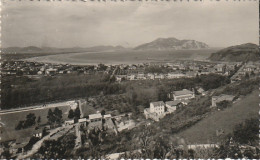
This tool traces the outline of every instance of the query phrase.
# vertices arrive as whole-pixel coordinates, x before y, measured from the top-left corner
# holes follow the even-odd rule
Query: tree
[[[48,121],[48,123],[52,125],[54,124],[55,127],[57,125],[55,124],[60,124],[62,121],[62,111],[60,109],[56,108],[55,108],[53,112],[51,109],[49,109],[47,117]]]
[[[19,121],[19,122],[15,129],[17,130],[24,129],[28,128],[35,125],[36,123],[36,118],[35,114],[31,113],[30,113],[26,116],[26,120]]]
[[[245,75],[245,79],[249,79],[249,74],[247,72]]]
[[[19,130],[23,128],[24,126],[24,121],[19,121],[17,126],[14,128],[17,130]]]
[[[74,117],[74,112],[71,108],[69,111],[68,117],[69,119],[73,119]]]
[[[112,83],[116,81],[116,77],[114,75],[110,78],[109,82]]]
[[[258,123],[259,123],[258,119],[254,118],[250,119],[248,119],[243,123],[241,123],[236,126],[235,127],[233,132],[234,138],[233,136],[234,140],[235,141],[241,144],[250,144],[248,145],[256,144],[259,140],[258,136],[259,130],[259,128]]]
[[[62,111],[60,109],[56,108],[54,109],[55,121],[57,123],[61,123],[62,121]]]
[[[78,119],[80,119],[81,114],[80,111],[79,107],[77,107],[74,112],[74,117]]]
[[[26,116],[26,120],[24,124],[25,128],[32,126],[36,124],[36,118],[35,114],[31,113]]]
[[[53,113],[51,109],[49,109],[48,111],[47,120],[48,118],[48,123],[51,124],[54,122],[54,117]]]
[[[42,117],[38,116],[37,123],[40,124],[41,122],[41,118]]]
[[[255,76],[255,75],[254,71],[251,71],[250,76]]]
[[[105,110],[102,110],[101,113],[102,116],[106,115],[105,114]]]

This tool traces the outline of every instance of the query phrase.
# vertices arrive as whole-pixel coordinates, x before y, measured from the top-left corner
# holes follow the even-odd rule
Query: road
[[[75,102],[73,101],[66,101],[64,102],[55,103],[49,104],[44,105],[46,106],[41,105],[28,107],[16,109],[4,110],[0,111],[0,116],[6,114],[21,112],[28,111],[38,110],[52,108],[64,106],[68,106],[70,102]]]

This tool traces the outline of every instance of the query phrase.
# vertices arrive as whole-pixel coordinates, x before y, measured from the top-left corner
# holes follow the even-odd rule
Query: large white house
[[[179,91],[174,91],[168,94],[168,97],[173,100],[175,101],[178,100],[186,100],[190,99],[195,98],[195,94],[194,91],[186,90],[188,89],[184,89]]]
[[[148,108],[144,109],[144,114],[147,120],[148,118],[155,120],[153,121],[158,121],[162,118],[167,114],[168,114],[172,113],[176,111],[178,105],[181,104],[181,101],[168,101],[164,103],[163,101],[159,101],[157,102],[151,102],[150,104],[150,108]]]
[[[164,117],[165,115],[165,103],[163,101],[160,101],[156,102],[151,102],[150,104],[150,108],[146,108],[144,111],[144,112],[146,119],[150,118],[156,121],[159,121],[159,119]]]

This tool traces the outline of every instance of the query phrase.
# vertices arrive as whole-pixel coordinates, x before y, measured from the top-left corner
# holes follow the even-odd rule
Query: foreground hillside
[[[135,49],[138,50],[174,50],[191,49],[203,49],[208,48],[210,47],[206,44],[205,43],[193,40],[179,40],[175,38],[159,38],[149,43],[146,43],[136,47]]]
[[[259,106],[258,108],[259,102],[259,93],[256,89],[255,91],[241,99],[241,100],[233,104],[232,107],[226,109],[221,111],[218,111],[214,112],[207,117],[202,120],[186,130],[183,131],[178,134],[179,136],[184,138],[185,139],[190,143],[207,143],[218,142],[226,135],[232,132],[233,128],[238,124],[250,118],[255,118],[258,116]],[[223,130],[224,134],[218,137],[216,135],[216,130]]]
[[[258,47],[256,44],[248,43],[244,44],[229,47],[221,50],[215,53],[211,53],[213,54],[209,57],[210,60],[215,61],[233,61],[237,62],[246,61],[256,61],[260,60],[259,48]]]

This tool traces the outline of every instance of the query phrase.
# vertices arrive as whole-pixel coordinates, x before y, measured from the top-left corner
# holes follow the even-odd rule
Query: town
[[[3,61],[1,65],[2,68],[1,72],[3,76],[13,75],[22,76],[27,76],[33,78],[39,78],[42,76],[54,76],[68,74],[93,74],[97,73],[110,74],[115,77],[116,81],[120,82],[124,80],[143,80],[150,79],[148,80],[161,79],[171,79],[187,77],[188,78],[194,77],[197,75],[206,75],[212,73],[228,76],[232,76],[231,81],[233,82],[241,80],[241,78],[247,74],[259,74],[260,63],[254,62],[246,63],[242,64],[242,62],[225,62],[217,63],[219,62],[197,61],[178,61],[174,63],[170,63],[154,62],[141,64],[125,65],[127,64],[115,65],[106,65],[102,64],[94,65],[79,66],[67,64],[53,64],[49,63],[33,62],[21,61],[17,61]]]
[[[211,1],[174,0],[168,3],[164,1],[122,1],[100,1],[74,0],[70,2],[54,0],[48,3],[44,1],[1,1],[1,17],[0,98],[0,159],[150,159],[260,159],[259,134],[259,86],[260,76],[259,31],[259,1]]]
[[[237,95],[221,94],[216,94],[214,90],[206,90],[199,86],[194,86],[194,88],[183,88],[180,90],[172,90],[166,94],[167,98],[163,101],[150,101],[148,106],[142,110],[139,110],[139,115],[135,112],[113,110],[100,106],[97,108],[93,107],[97,102],[95,97],[90,97],[86,99],[82,99],[51,103],[46,103],[39,105],[22,108],[17,108],[6,110],[2,110],[0,114],[3,120],[6,115],[25,113],[29,113],[25,116],[26,120],[22,120],[14,126],[15,130],[11,132],[5,131],[5,124],[1,121],[1,154],[6,154],[11,157],[24,158],[39,155],[43,144],[47,141],[57,141],[65,135],[73,135],[73,146],[76,150],[84,146],[88,150],[96,143],[103,143],[108,135],[113,135],[118,136],[120,133],[129,131],[142,126],[150,126],[154,123],[159,121],[168,115],[174,115],[186,108],[190,105],[199,101],[204,97],[211,98],[211,103],[207,108],[212,111],[218,110],[222,110],[232,103],[236,103],[240,99]],[[23,76],[34,79],[39,79],[46,76],[54,77],[69,74],[83,74],[91,75],[100,74],[109,75],[110,79],[114,79],[113,83],[121,83],[129,81],[139,82],[146,81],[161,81],[165,79],[174,80],[174,79],[193,78],[214,74],[229,77],[231,83],[237,84],[253,78],[260,72],[259,64],[251,62],[247,63],[220,63],[179,61],[175,63],[156,63],[132,65],[108,65],[101,64],[94,66],[80,66],[47,64],[34,62],[14,61],[2,63],[2,77],[19,76]],[[220,144],[215,143],[208,144],[200,144],[196,146],[206,146],[215,147]],[[40,116],[34,115],[43,111],[47,113]],[[193,144],[189,144],[189,147],[197,147]],[[103,158],[111,156],[107,153]],[[20,137],[14,136],[19,132]],[[93,112],[88,112],[91,107]],[[45,118],[41,117],[46,114]]]

